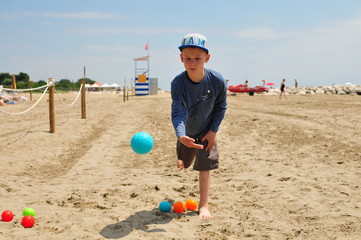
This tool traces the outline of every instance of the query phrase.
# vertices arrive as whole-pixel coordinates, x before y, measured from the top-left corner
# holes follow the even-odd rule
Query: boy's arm
[[[212,121],[210,129],[207,134],[203,137],[202,141],[203,141],[207,140],[208,142],[207,148],[204,150],[208,151],[211,149],[216,141],[216,134],[222,121],[224,117],[227,106],[226,95],[227,97],[227,86],[225,82],[221,82],[223,83],[217,88],[221,90],[216,99],[216,100],[213,113]]]
[[[216,141],[216,132],[214,132],[210,130],[202,139],[202,143],[203,142],[207,140],[208,141],[207,148],[204,150],[209,151],[210,151],[210,148],[211,150],[213,146]]]
[[[183,100],[180,89],[181,88],[173,83],[172,83],[171,87],[172,103],[172,111],[171,113],[173,126],[175,130],[177,136],[180,142],[184,145],[190,148],[198,148],[202,149],[204,145],[196,144],[194,143],[195,139],[186,136],[185,122],[187,118],[188,114],[188,112]]]
[[[171,111],[172,123],[178,138],[186,135],[185,126],[185,122],[187,118],[187,110],[183,102],[182,94],[181,93],[180,86],[178,85],[173,81],[171,85],[171,96],[172,100]]]
[[[191,138],[187,136],[182,136],[178,138],[181,143],[189,148],[194,148],[203,149],[203,145],[199,144],[197,144],[195,143],[195,139]]]
[[[217,132],[222,121],[224,117],[227,107],[227,103],[226,99],[227,95],[227,86],[225,82],[223,80],[219,87],[220,91],[216,99],[215,107],[214,105],[213,119],[211,124],[210,131]]]

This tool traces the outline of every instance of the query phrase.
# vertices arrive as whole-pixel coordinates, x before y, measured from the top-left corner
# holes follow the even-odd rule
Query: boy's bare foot
[[[177,160],[177,166],[178,170],[183,170],[184,168],[184,164],[182,160]]]
[[[208,208],[207,207],[203,207],[199,209],[199,218],[205,219],[207,218],[211,218],[212,216]]]

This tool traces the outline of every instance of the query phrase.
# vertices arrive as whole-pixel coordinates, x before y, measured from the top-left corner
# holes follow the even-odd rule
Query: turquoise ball
[[[169,212],[171,209],[171,205],[170,203],[166,201],[162,201],[159,205],[159,210],[162,212]]]
[[[151,135],[145,132],[138,132],[132,136],[130,143],[131,147],[135,153],[140,154],[145,154],[150,152],[154,145],[154,141]]]

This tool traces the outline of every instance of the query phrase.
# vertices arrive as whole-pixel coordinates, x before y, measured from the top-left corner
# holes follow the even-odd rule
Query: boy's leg
[[[177,169],[179,170],[183,170],[184,168],[184,164],[183,160],[178,159],[177,162]]]
[[[199,171],[199,181],[200,201],[198,206],[199,216],[201,218],[210,218],[211,214],[208,208],[208,199],[210,188],[211,174],[210,170],[218,169],[218,159],[219,157],[216,142],[213,146],[210,152],[203,150],[198,150],[186,147],[177,140],[177,154],[178,158],[177,163],[177,168],[180,170],[187,168],[191,165],[196,155],[196,161],[194,165],[194,170]],[[206,148],[207,142],[201,144],[204,144]]]
[[[212,148],[209,152],[204,150],[198,150],[196,160],[194,166],[194,170],[199,171],[199,184],[200,200],[198,208],[199,212],[199,218],[210,218],[211,214],[208,208],[209,197],[211,178],[211,170],[217,169],[219,164],[218,162],[219,156],[217,147],[217,143],[215,143]],[[205,145],[204,149],[205,149],[208,141],[200,143]]]
[[[200,198],[200,202],[198,207],[199,213],[199,217],[202,218],[210,218],[211,216],[211,214],[208,208],[208,198],[210,189],[211,173],[209,170],[207,171],[199,171],[199,182]]]
[[[177,149],[176,147],[177,153],[177,168],[178,170],[182,170],[185,168],[189,168],[192,163],[194,159],[196,154],[195,149],[189,148],[184,145],[178,140],[177,143]]]

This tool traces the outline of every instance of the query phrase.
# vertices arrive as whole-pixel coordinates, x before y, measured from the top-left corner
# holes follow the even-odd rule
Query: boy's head
[[[209,52],[207,46],[207,40],[205,36],[197,33],[193,33],[185,35],[182,41],[180,47],[179,45],[179,50],[182,52],[183,49],[188,47],[192,47],[199,48],[203,50],[208,54]]]

